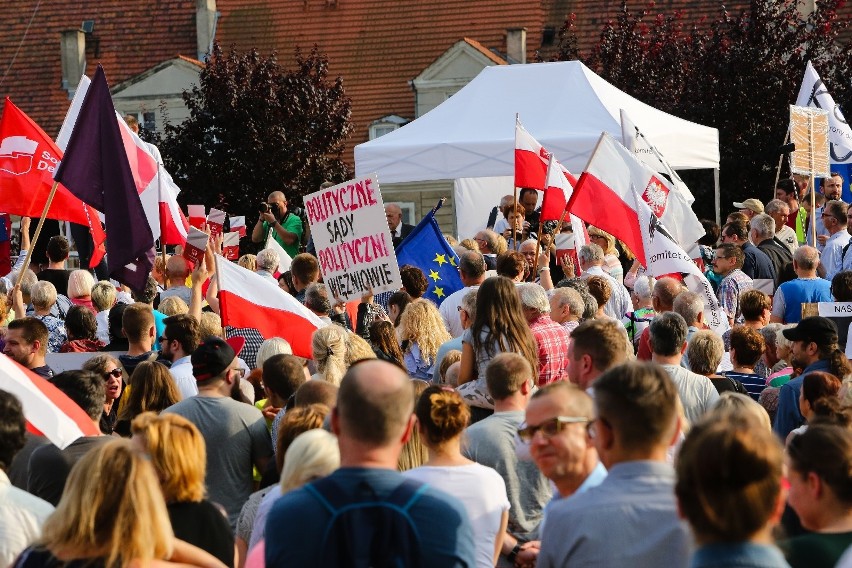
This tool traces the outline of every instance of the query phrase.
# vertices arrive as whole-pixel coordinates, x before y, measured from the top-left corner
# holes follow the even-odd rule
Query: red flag
[[[0,354],[0,377],[3,389],[13,394],[20,400],[29,431],[43,435],[62,450],[81,436],[95,436],[100,434],[99,430],[83,409],[47,380],[34,374],[5,355]]]
[[[11,214],[39,218],[42,213],[53,183],[53,172],[64,154],[41,128],[11,102],[7,96],[0,126],[0,202],[4,211]],[[106,237],[95,209],[85,204],[60,184],[47,214],[47,218],[77,223],[90,228],[96,250],[102,247]],[[96,253],[91,260],[91,266],[96,266],[103,256]]]
[[[281,337],[289,342],[292,347],[294,355],[307,358],[312,358],[311,338],[315,330],[326,325],[322,320],[292,296],[280,289],[275,282],[254,273],[218,256],[218,272],[220,308],[223,325],[256,328],[264,338]]]

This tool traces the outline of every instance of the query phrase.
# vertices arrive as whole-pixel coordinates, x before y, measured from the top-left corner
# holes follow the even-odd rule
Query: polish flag
[[[225,234],[223,238],[223,253],[226,258],[230,260],[237,260],[239,257],[239,246],[240,234],[236,231],[232,231]]]
[[[602,134],[585,170],[575,186],[567,207],[572,214],[620,239],[636,256],[643,266],[647,266],[646,255],[632,193],[634,187],[656,216],[669,228],[676,242],[687,249],[706,233],[703,227],[680,192],[673,189],[666,179],[635,158],[633,154],[607,133]]]
[[[245,237],[247,233],[246,223],[245,216],[230,216],[230,230],[238,232],[240,237]]]
[[[189,223],[192,226],[201,229],[206,221],[206,213],[204,205],[188,205]]]
[[[516,118],[515,143],[515,187],[528,187],[544,191],[548,165],[551,155],[537,140],[526,131],[520,122],[519,118]],[[561,170],[572,186],[576,185],[577,179],[563,166],[559,164]],[[559,213],[555,218],[559,219]]]
[[[278,271],[282,273],[290,270],[292,259],[289,255],[275,239],[273,235],[274,231],[270,231],[267,237],[265,248],[273,249],[277,254],[279,258],[279,262]]]
[[[100,434],[99,429],[82,409],[62,392],[47,380],[36,375],[5,355],[0,355],[0,379],[2,379],[2,389],[15,395],[21,402],[29,431],[37,435],[44,435],[52,443],[61,449],[65,448],[78,438],[85,436],[95,436]]]
[[[553,197],[560,196],[562,205],[557,219],[561,219],[567,204],[573,192],[573,189],[567,179],[562,173],[563,169],[557,160],[551,156],[548,167],[546,180],[545,203],[550,195],[554,201]],[[572,228],[574,249],[578,250],[583,246],[589,244],[589,239],[585,224],[576,215],[568,214]],[[549,220],[544,215],[545,206],[543,203],[541,221]]]
[[[306,358],[312,358],[311,338],[314,332],[327,324],[292,296],[279,288],[277,284],[219,256],[217,262],[220,310],[223,325],[256,328],[265,339],[272,337],[281,337],[289,342],[295,355]]]

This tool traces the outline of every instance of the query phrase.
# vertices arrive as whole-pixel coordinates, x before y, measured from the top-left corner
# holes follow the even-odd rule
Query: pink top
[[[265,540],[261,539],[248,553],[245,561],[244,568],[265,568]]]

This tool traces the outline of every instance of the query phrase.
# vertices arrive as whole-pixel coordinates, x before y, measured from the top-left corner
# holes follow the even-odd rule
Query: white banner
[[[356,179],[304,196],[305,208],[324,281],[328,287],[330,297],[346,301],[359,298],[367,294],[398,290],[402,284],[376,175]]]
[[[852,131],[843,114],[817,73],[810,60],[807,65],[796,103],[797,106],[807,106],[828,110],[829,126],[830,158],[832,163],[843,164],[852,163]]]

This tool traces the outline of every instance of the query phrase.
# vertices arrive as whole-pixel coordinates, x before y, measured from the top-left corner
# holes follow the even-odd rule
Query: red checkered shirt
[[[539,360],[539,371],[538,386],[542,386],[558,380],[567,380],[568,354],[568,348],[570,333],[561,325],[553,320],[547,315],[541,315],[529,325],[537,344]]]

